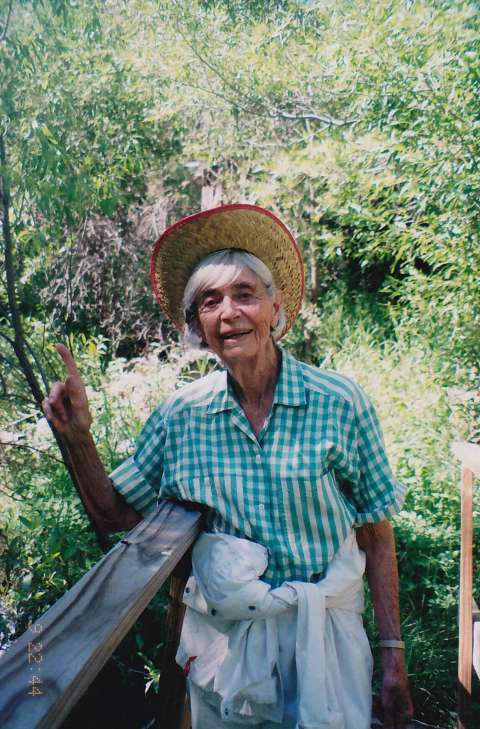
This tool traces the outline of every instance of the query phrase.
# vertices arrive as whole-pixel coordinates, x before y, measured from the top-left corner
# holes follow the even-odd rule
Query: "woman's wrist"
[[[70,451],[83,450],[92,446],[95,447],[92,434],[90,430],[83,430],[75,429],[70,431],[66,430],[62,434],[67,444]]]

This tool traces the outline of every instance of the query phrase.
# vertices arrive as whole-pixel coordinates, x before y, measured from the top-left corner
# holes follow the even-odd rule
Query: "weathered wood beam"
[[[56,729],[64,720],[136,620],[194,541],[201,528],[201,513],[170,502],[162,502],[154,516],[141,522],[14,643],[0,661],[0,713],[2,729]]]

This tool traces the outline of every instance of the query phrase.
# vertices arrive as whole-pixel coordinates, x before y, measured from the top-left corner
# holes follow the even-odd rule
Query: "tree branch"
[[[3,447],[16,448],[33,451],[52,460],[58,464],[65,465],[63,461],[52,454],[39,448],[24,443],[20,443],[13,441],[0,441],[0,448]]]
[[[266,118],[279,119],[283,119],[291,121],[312,121],[329,126],[339,127],[351,125],[358,121],[358,117],[353,117],[350,119],[336,119],[327,114],[321,114],[310,111],[304,112],[287,112],[273,104],[271,110],[267,108],[262,111],[257,111],[258,103],[258,99],[248,94],[244,94],[244,101],[240,102],[213,90],[204,88],[203,91],[219,97],[249,114]],[[199,61],[209,69],[214,75],[218,77],[225,86],[228,89],[236,95],[239,93],[238,85],[232,82],[212,63],[205,58],[194,43],[190,41],[177,25],[177,29],[186,44]],[[246,106],[245,101],[250,105]]]
[[[15,501],[20,502],[25,502],[25,499],[21,498],[18,498],[11,493],[0,488],[0,493]]]
[[[0,196],[3,210],[2,221],[2,227],[4,242],[5,269],[7,282],[7,293],[9,309],[14,333],[13,347],[21,368],[39,408],[44,397],[25,351],[25,341],[22,324],[17,305],[15,287],[15,272],[13,260],[13,247],[10,224],[10,192],[8,179],[6,175],[7,164],[4,135],[0,133],[0,165],[2,169],[0,177]]]
[[[32,397],[32,399],[16,394],[9,394],[8,393],[0,395],[0,400],[9,400],[15,403],[23,403],[24,407],[26,405],[32,406],[31,405],[35,406],[35,402]]]
[[[8,394],[7,386],[6,381],[2,373],[0,371],[0,381],[3,392],[1,396],[0,397],[6,397]]]
[[[25,205],[26,197],[26,193],[25,190],[22,194],[22,197],[20,203],[19,209],[14,211],[15,213],[14,225],[16,226],[21,220],[23,216],[23,212]]]
[[[9,4],[7,13],[7,17],[4,28],[2,32],[2,34],[0,38],[0,41],[5,41],[10,21],[13,4],[13,0],[9,0]]]
[[[50,389],[48,378],[45,371],[42,366],[35,352],[27,340],[26,342],[26,346],[39,372],[46,392]]]
[[[7,335],[0,331],[0,337],[1,337],[7,341],[13,348],[14,344],[14,341],[9,337]]]

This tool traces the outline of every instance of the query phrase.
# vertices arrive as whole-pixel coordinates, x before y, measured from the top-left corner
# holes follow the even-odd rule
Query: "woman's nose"
[[[239,313],[234,301],[231,297],[225,296],[221,303],[221,314],[222,318],[230,318],[237,315]]]

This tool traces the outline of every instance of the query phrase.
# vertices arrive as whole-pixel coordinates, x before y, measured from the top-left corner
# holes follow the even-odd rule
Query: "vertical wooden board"
[[[185,677],[182,670],[177,664],[175,659],[180,638],[185,610],[183,602],[183,593],[186,583],[191,572],[191,555],[187,553],[172,573],[170,581],[169,602],[165,623],[165,640],[162,659],[161,674],[158,697],[158,708],[156,715],[158,726],[164,729],[179,729],[184,715],[185,699]]]

